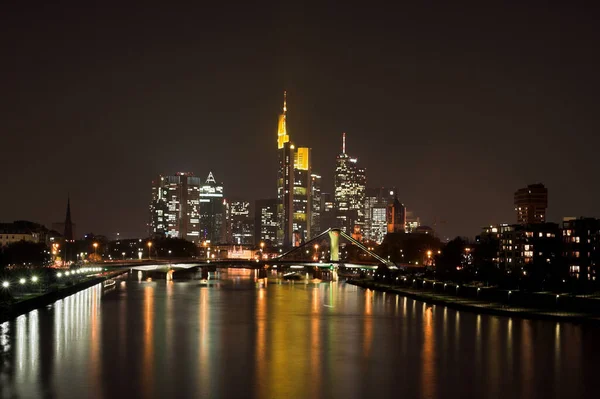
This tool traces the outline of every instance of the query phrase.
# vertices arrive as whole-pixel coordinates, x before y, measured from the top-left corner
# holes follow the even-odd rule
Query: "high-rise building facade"
[[[310,149],[305,147],[298,147],[294,154],[294,158],[293,203],[293,227],[292,246],[298,246],[305,240],[310,238],[312,210],[312,192],[311,185],[312,181],[311,172]]]
[[[387,233],[387,208],[389,204],[393,203],[396,192],[396,188],[392,187],[386,188],[370,188],[366,189],[365,198],[365,221],[363,235],[365,239],[374,241],[377,243],[381,243]]]
[[[277,188],[277,219],[278,223],[277,240],[278,245],[287,246],[298,245],[310,237],[311,213],[311,170],[310,149],[306,147],[297,147],[291,142],[287,129],[287,104],[286,93],[284,92],[283,112],[279,115],[277,135],[278,159]]]
[[[322,232],[321,223],[321,176],[313,173],[311,176],[311,209],[312,207],[311,214],[310,237],[312,238]]]
[[[346,233],[351,234],[354,230],[354,225],[364,228],[365,216],[365,204],[366,174],[365,169],[359,166],[357,158],[350,157],[346,152],[346,136],[344,132],[343,136],[342,153],[337,156],[334,180],[335,185],[334,198],[335,209],[337,221],[337,226],[344,230]]]
[[[521,224],[544,223],[546,220],[546,211],[548,203],[548,191],[543,184],[538,184],[529,185],[516,191],[514,195],[514,203],[517,216],[517,223]]]
[[[226,240],[226,225],[225,221],[226,215],[226,203],[224,199],[224,188],[223,184],[216,181],[211,171],[206,180],[199,188],[199,208],[200,230],[200,240],[212,243],[224,243]]]
[[[279,228],[277,211],[278,209],[278,199],[263,199],[255,201],[254,213],[255,243],[264,242],[270,245],[277,245],[277,236]]]
[[[322,231],[337,226],[337,221],[335,213],[335,205],[332,193],[321,192],[320,226]]]
[[[175,175],[167,176],[160,176],[152,183],[152,200],[150,206],[150,235],[161,235],[174,238],[182,238],[194,242],[198,242],[200,235],[200,193],[201,179],[191,173],[181,172]]]
[[[241,200],[233,200],[228,202],[227,207],[227,219],[229,225],[227,229],[229,237],[228,242],[238,245],[252,245],[254,242],[254,226],[251,214],[250,202]]]

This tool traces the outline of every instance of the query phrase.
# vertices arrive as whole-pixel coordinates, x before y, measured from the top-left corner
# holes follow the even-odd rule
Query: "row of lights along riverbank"
[[[98,267],[91,268],[86,268],[63,272],[65,273],[59,272],[55,275],[58,278],[80,275],[88,273],[96,273],[102,271],[102,268]],[[11,281],[6,280],[1,283],[2,288],[6,289],[10,287]],[[17,281],[21,286],[25,285],[29,280],[25,278],[21,278]],[[39,278],[36,276],[32,276],[29,281],[34,284],[38,282]]]

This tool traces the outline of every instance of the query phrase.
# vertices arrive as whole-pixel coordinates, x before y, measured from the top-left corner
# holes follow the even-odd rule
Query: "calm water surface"
[[[108,290],[96,286],[0,325],[0,398],[182,398],[186,397],[227,398],[436,398],[449,397],[562,398],[598,397],[600,390],[600,329],[563,323],[524,320],[472,314],[429,305],[394,295],[368,291],[343,283],[278,283],[270,280],[266,287],[256,284],[251,274],[231,272],[207,287],[196,281],[118,281],[116,287]]]

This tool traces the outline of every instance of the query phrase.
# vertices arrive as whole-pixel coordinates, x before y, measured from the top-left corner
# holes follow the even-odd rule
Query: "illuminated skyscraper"
[[[396,193],[396,189],[392,187],[388,188],[370,188],[366,190],[365,201],[365,222],[363,236],[366,239],[381,243],[387,233],[387,208],[394,200],[394,196]]]
[[[278,222],[277,217],[277,199],[264,199],[255,201],[255,220],[254,224],[255,230],[255,243],[264,242],[270,245],[275,245],[277,242]]]
[[[193,242],[198,242],[200,231],[200,216],[199,212],[201,179],[190,173],[180,173],[173,176],[160,176],[152,183],[152,200],[150,206],[150,234],[178,238],[183,238]]]
[[[294,154],[294,178],[293,203],[293,230],[292,245],[297,246],[310,237],[311,225],[311,217],[312,195],[311,185],[312,181],[311,174],[310,149],[305,147],[299,147]]]
[[[283,112],[279,116],[277,136],[278,154],[277,196],[277,222],[278,226],[277,235],[277,241],[278,245],[290,245],[292,237],[293,227],[293,189],[294,167],[294,146],[289,140],[289,135],[287,134],[286,117],[287,110],[286,97],[286,92],[284,92],[284,97]]]
[[[250,201],[233,200],[228,202],[227,211],[228,215],[227,219],[229,225],[227,230],[229,234],[228,242],[238,245],[250,245],[254,243],[254,230],[253,223],[251,216]]]
[[[322,232],[321,225],[321,176],[313,173],[311,176],[311,214],[310,235],[311,239],[317,235]]]
[[[199,200],[200,205],[199,209],[200,219],[200,239],[212,243],[222,243],[226,241],[225,234],[226,234],[224,188],[222,183],[217,183],[211,171],[204,184],[200,185]]]
[[[287,108],[286,93],[284,92],[283,112],[279,116],[277,136],[278,154],[277,199],[277,219],[278,223],[277,240],[278,245],[288,246],[297,245],[310,237],[311,213],[311,170],[310,149],[306,147],[297,148],[291,143],[287,128]]]
[[[346,152],[346,135],[343,133],[342,153],[337,156],[335,175],[334,179],[335,183],[334,199],[336,215],[338,227],[342,228],[348,234],[353,233],[355,224],[363,229],[365,218],[365,207],[366,173],[364,168],[359,167],[357,158],[351,158]]]

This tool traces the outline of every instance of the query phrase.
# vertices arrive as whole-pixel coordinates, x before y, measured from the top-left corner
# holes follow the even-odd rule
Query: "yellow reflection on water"
[[[422,366],[421,387],[421,392],[423,392],[423,397],[431,398],[435,396],[436,379],[435,370],[435,335],[433,327],[433,312],[430,307],[426,307],[424,314],[424,338],[421,357]]]
[[[153,371],[154,356],[153,349],[153,329],[154,307],[154,289],[151,285],[144,288],[144,294],[143,323],[144,327],[143,334],[143,360],[142,375],[143,387],[146,397],[150,397],[152,394],[152,386],[154,378]]]
[[[363,336],[363,354],[365,358],[368,358],[370,354],[372,341],[373,331],[372,332],[373,327],[372,312],[372,305],[374,298],[373,291],[368,289],[367,289],[365,293],[365,315],[363,318],[363,327],[364,331]]]
[[[310,343],[311,344],[310,351],[311,377],[312,397],[318,397],[320,392],[321,386],[320,377],[321,379],[321,364],[323,360],[320,357],[321,350],[320,345],[320,322],[319,291],[317,288],[313,288],[311,293],[312,311],[310,316],[311,320]]]
[[[209,327],[208,325],[210,308],[209,303],[210,288],[206,287],[201,287],[200,292],[199,321],[200,321],[199,344],[199,353],[200,387],[203,397],[209,397],[210,389],[210,375],[209,371],[210,367],[209,360]]]
[[[256,351],[257,377],[260,381],[257,385],[259,391],[258,393],[258,397],[266,397],[267,394],[266,389],[265,377],[267,361],[266,356],[266,339],[267,317],[267,310],[266,289],[260,288],[258,292],[258,296],[256,306],[256,320],[257,324],[256,345],[255,344]]]

